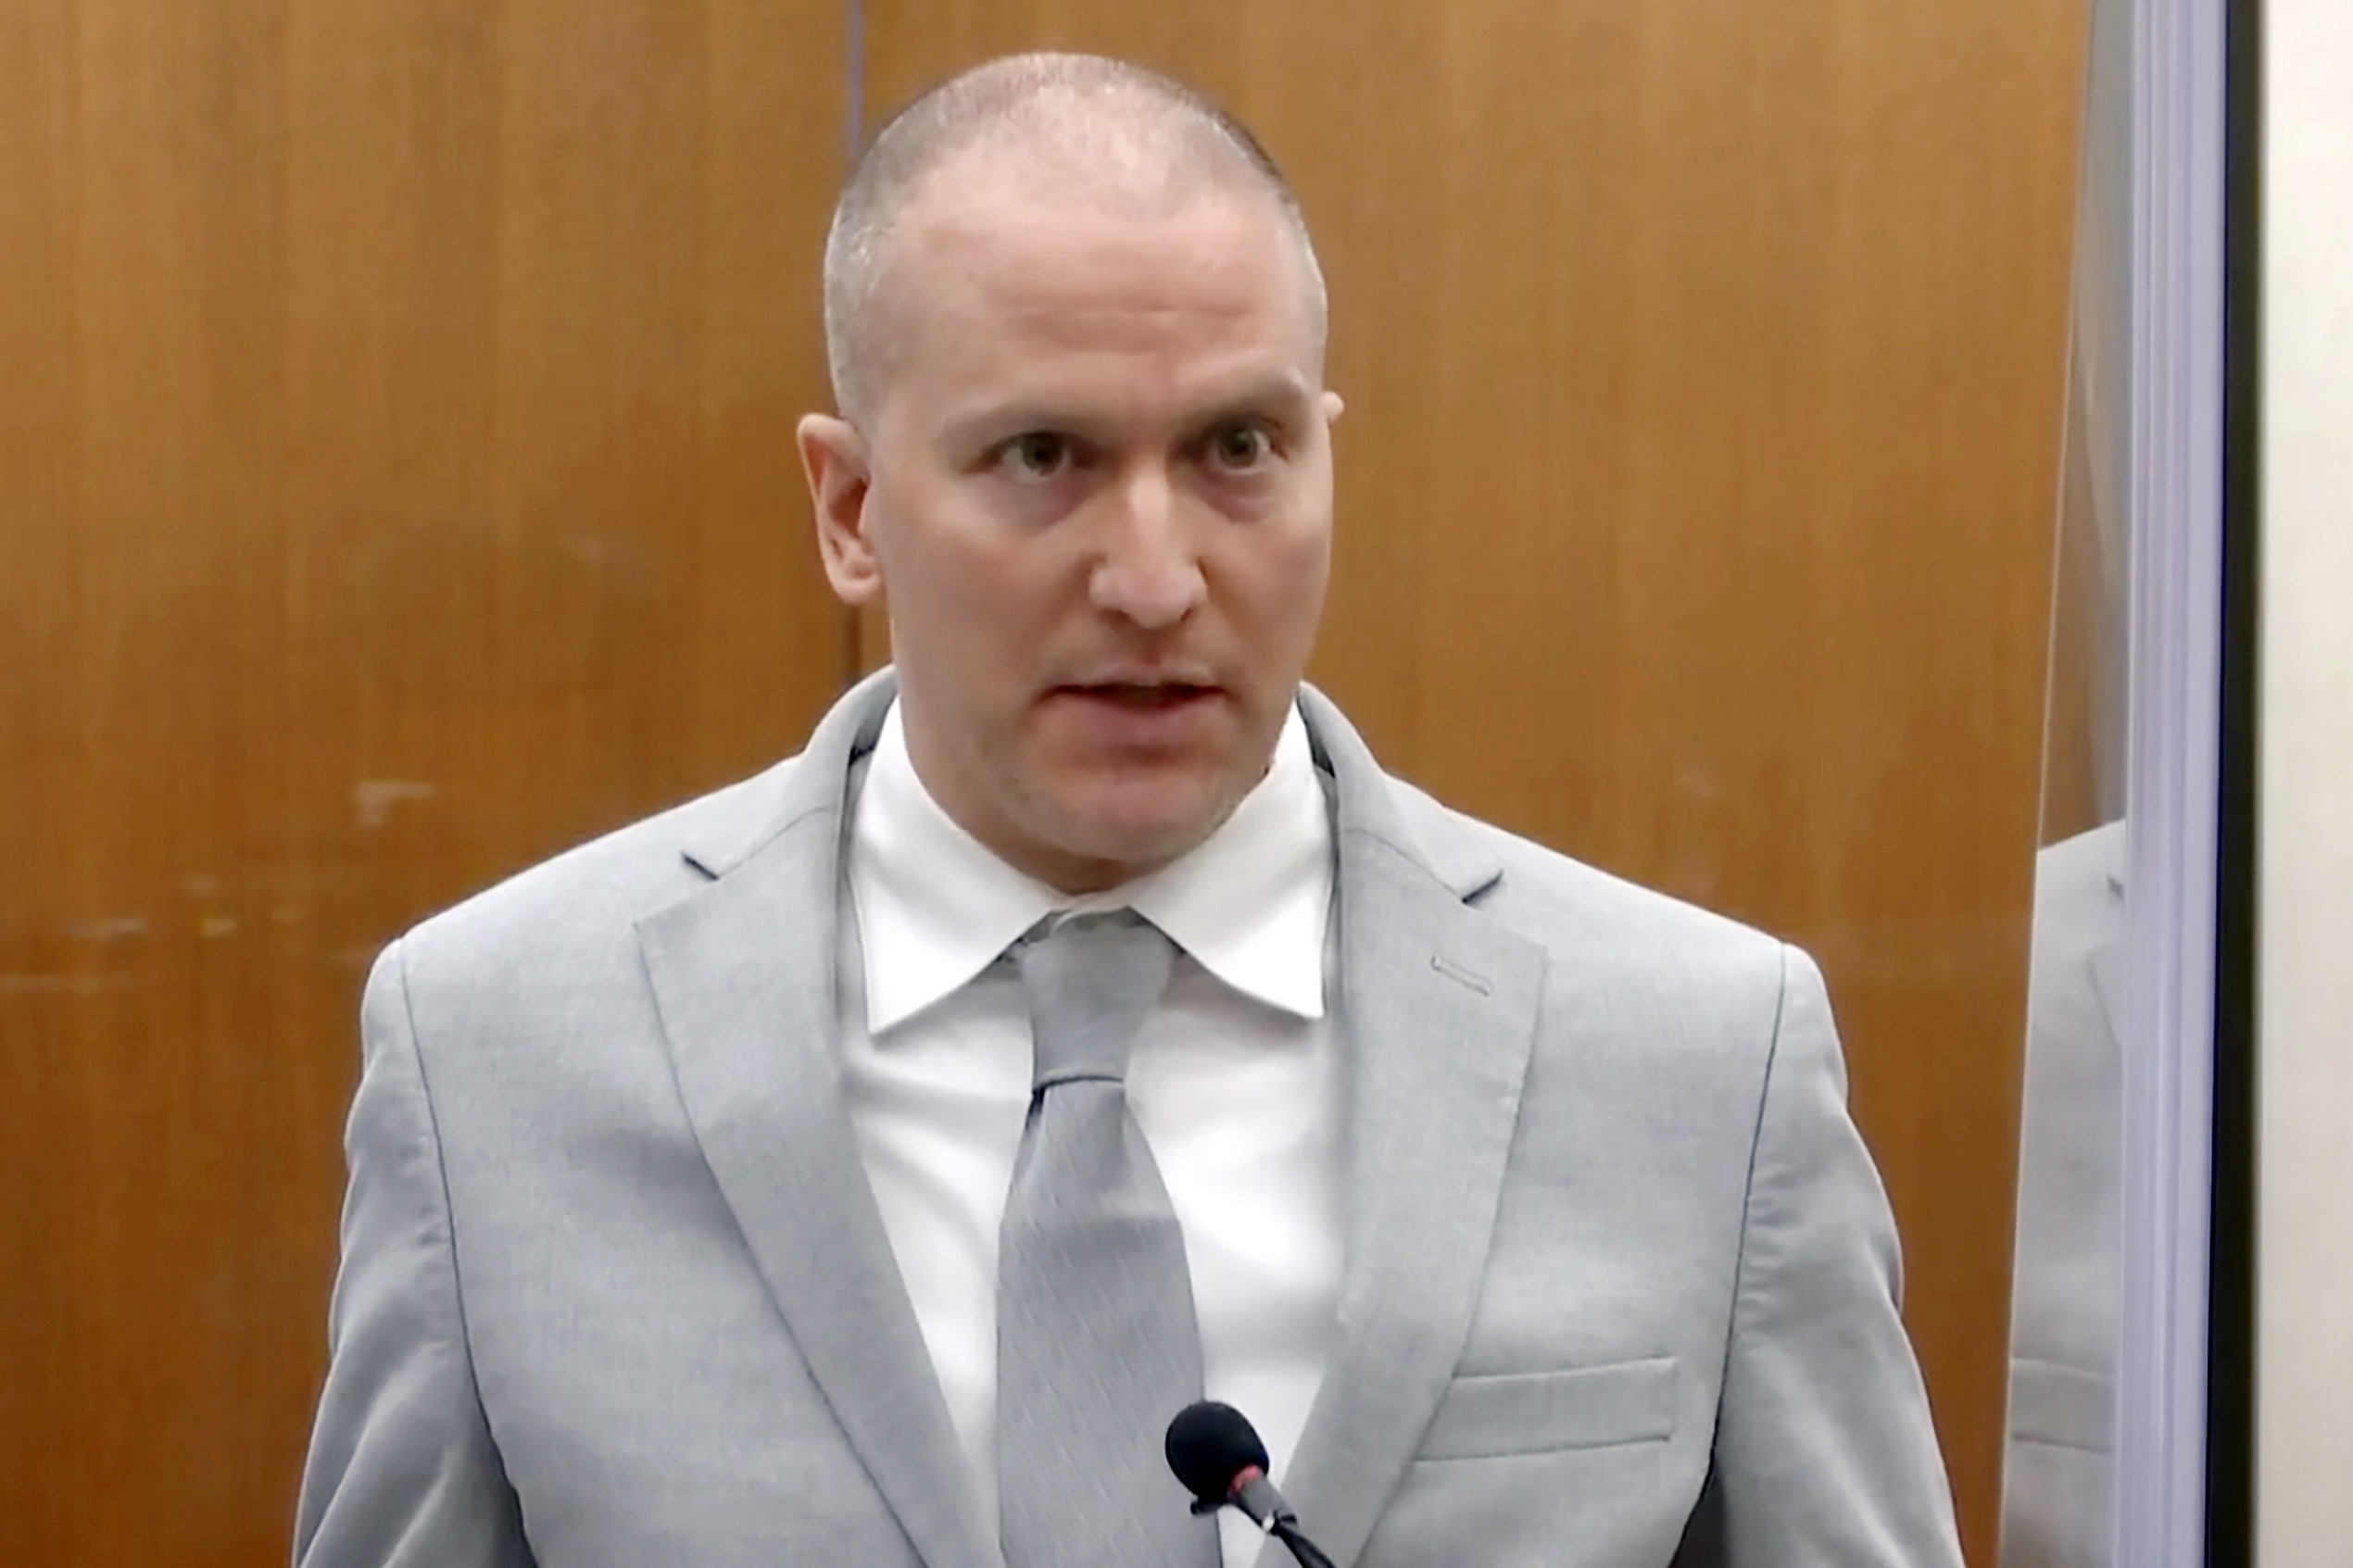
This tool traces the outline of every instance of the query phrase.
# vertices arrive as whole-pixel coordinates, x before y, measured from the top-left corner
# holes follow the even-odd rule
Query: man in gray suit
[[[329,1370],[303,1492],[296,1555],[312,1568],[835,1563],[969,1568],[1276,1562],[1246,1522],[1196,1520],[1157,1457],[1166,1416],[1203,1394],[1250,1412],[1303,1525],[1338,1564],[1957,1564],[1950,1499],[1896,1298],[1896,1239],[1880,1183],[1853,1123],[1821,978],[1801,953],[1456,814],[1384,773],[1338,709],[1301,682],[1327,581],[1335,396],[1323,388],[1325,293],[1297,206],[1249,133],[1182,87],[1107,60],[1037,56],[988,65],[921,99],[880,135],[844,195],[826,250],[827,334],[839,412],[800,427],[826,571],[846,600],[888,603],[895,667],[848,694],[795,759],[563,856],[418,927],[384,954],[370,981]]]

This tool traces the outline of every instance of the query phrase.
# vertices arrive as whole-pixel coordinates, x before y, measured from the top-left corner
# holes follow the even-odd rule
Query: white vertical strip
[[[2264,326],[2260,669],[2259,1207],[2257,1540],[2263,1568],[2341,1568],[2353,1559],[2353,4],[2346,0],[2271,0],[2265,7]]]
[[[2220,646],[2225,0],[2141,0],[2133,22],[2132,366],[2129,445],[2131,694],[2128,749],[2128,998],[2123,1042],[2124,1085],[2115,1512],[2118,1568],[2195,1568],[2204,1561],[2204,1494]]]

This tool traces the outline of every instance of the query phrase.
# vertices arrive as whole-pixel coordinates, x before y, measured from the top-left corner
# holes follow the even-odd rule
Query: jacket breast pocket
[[[1421,1461],[1466,1460],[1614,1447],[1668,1439],[1675,1426],[1676,1361],[1669,1356],[1539,1373],[1456,1376],[1442,1398],[1417,1454]]]

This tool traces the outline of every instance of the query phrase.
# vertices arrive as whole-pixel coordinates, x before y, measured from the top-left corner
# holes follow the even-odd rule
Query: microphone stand
[[[1301,1568],[1336,1568],[1329,1558],[1298,1528],[1296,1517],[1268,1486],[1265,1495],[1275,1500],[1261,1512],[1259,1509],[1245,1506],[1239,1500],[1223,1504],[1203,1500],[1193,1503],[1191,1511],[1196,1516],[1213,1516],[1223,1507],[1234,1505],[1258,1524],[1264,1534],[1283,1543]]]
[[[1301,1568],[1334,1568],[1331,1561],[1288,1519],[1277,1517],[1270,1522],[1268,1533],[1286,1546]]]

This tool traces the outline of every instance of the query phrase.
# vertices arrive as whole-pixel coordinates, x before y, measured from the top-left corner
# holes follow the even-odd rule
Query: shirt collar
[[[1302,716],[1295,705],[1285,721],[1266,774],[1208,840],[1158,872],[1101,894],[1074,899],[1005,863],[955,822],[925,787],[912,765],[896,703],[884,721],[852,817],[849,872],[863,952],[868,1030],[877,1037],[967,985],[1038,921],[1057,912],[1133,908],[1226,985],[1283,1011],[1312,1020],[1325,1013],[1325,952],[1332,887],[1331,825]]]

